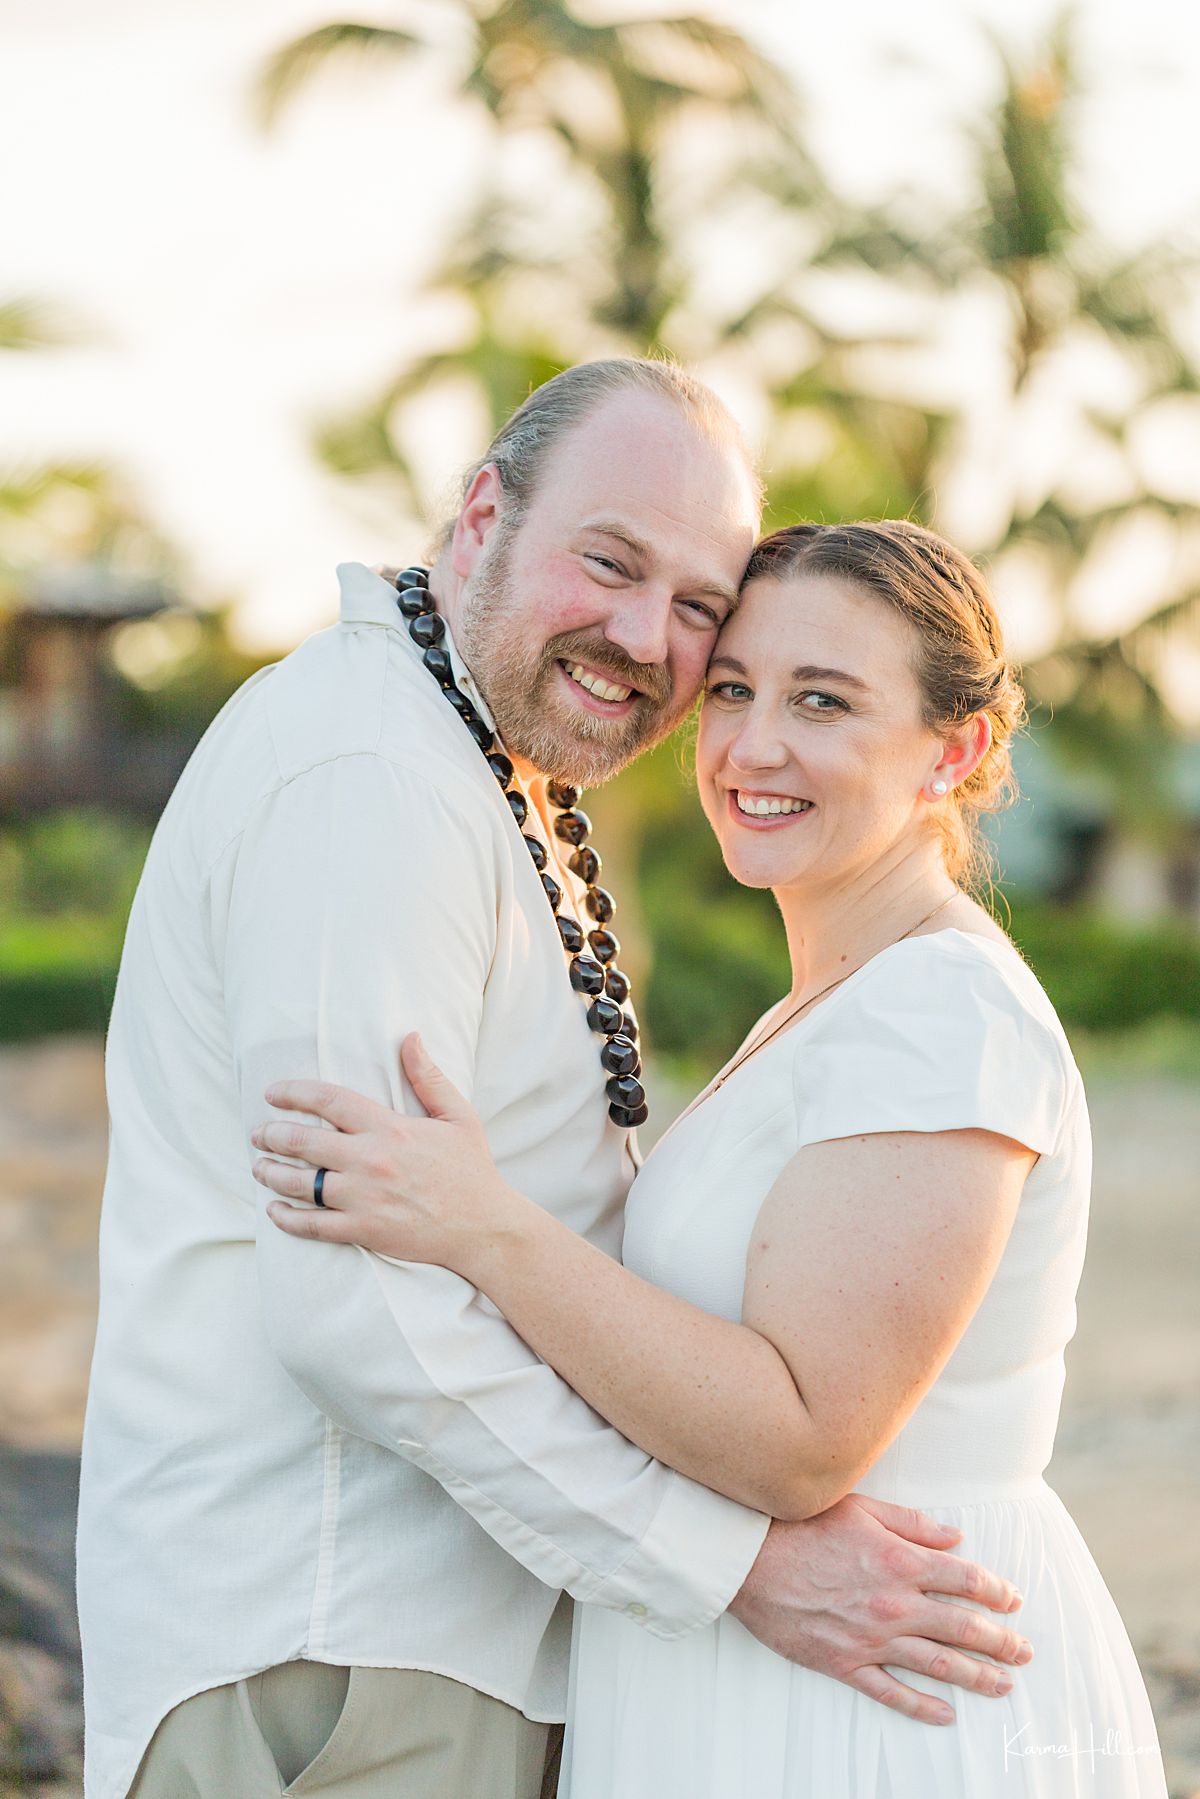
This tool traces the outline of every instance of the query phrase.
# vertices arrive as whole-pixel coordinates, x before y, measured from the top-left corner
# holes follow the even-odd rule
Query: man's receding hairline
[[[559,461],[566,446],[606,408],[615,408],[618,404],[642,400],[671,409],[694,434],[715,448],[731,450],[749,478],[749,486],[756,499],[756,510],[761,515],[760,482],[749,448],[737,422],[714,394],[712,411],[704,412],[680,394],[631,383],[627,387],[596,393],[584,411],[564,426],[549,455],[545,456],[527,500],[534,496],[541,485],[547,468]]]
[[[574,428],[594,417],[605,401],[640,392],[673,403],[700,438],[724,451],[735,450],[758,519],[765,495],[757,464],[739,422],[717,393],[681,364],[662,358],[610,357],[571,366],[537,387],[497,430],[483,455],[466,470],[461,483],[459,509],[480,469],[495,466],[510,522],[516,526],[542,481],[543,465],[553,463]],[[439,552],[449,544],[455,526],[451,519],[439,535]]]

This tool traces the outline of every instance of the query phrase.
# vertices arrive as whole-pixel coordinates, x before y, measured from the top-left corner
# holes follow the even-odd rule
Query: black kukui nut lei
[[[588,887],[584,906],[598,927],[586,934],[578,921],[559,912],[563,890],[547,869],[548,853],[541,841],[527,829],[530,805],[516,784],[514,767],[467,696],[456,687],[449,653],[444,646],[445,626],[428,589],[429,569],[414,564],[395,577],[398,607],[428,669],[482,751],[505,796],[538,872],[569,960],[569,976],[573,989],[588,1000],[587,1022],[605,1041],[599,1057],[605,1073],[610,1119],[622,1128],[634,1128],[649,1117],[636,1042],[637,1022],[623,1010],[630,991],[629,979],[614,965],[620,943],[607,927],[615,914],[615,900],[598,883],[602,865],[598,853],[587,844],[591,823],[578,806],[580,791],[574,786],[551,781],[546,789],[550,803],[560,810],[553,827],[556,836],[574,849],[567,865]]]

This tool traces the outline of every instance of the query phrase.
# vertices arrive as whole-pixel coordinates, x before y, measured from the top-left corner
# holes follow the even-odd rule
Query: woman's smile
[[[736,825],[753,830],[776,830],[797,824],[814,811],[814,802],[774,792],[739,788],[731,788],[728,795],[730,817]]]

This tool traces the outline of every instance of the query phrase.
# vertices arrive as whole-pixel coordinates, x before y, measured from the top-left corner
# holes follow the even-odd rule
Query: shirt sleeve
[[[1068,1054],[1050,1007],[1031,974],[1017,966],[1006,972],[985,946],[957,933],[937,933],[899,943],[875,960],[797,1042],[794,1072],[799,1141],[805,1144],[875,1133],[983,1129],[1019,1142],[1039,1155],[1053,1153],[1062,1132],[1068,1096]]]
[[[665,1638],[711,1623],[738,1591],[761,1545],[769,1520],[670,1470],[621,1436],[525,1345],[487,1298],[451,1271],[289,1237],[265,1216],[266,1193],[251,1181],[258,1204],[256,1255],[264,1328],[281,1363],[312,1403],[342,1427],[406,1458],[433,1477],[501,1546],[546,1584],[629,1614]],[[246,1136],[268,1114],[263,1091],[284,1076],[334,1081],[406,1112],[420,1109],[400,1073],[398,1048],[407,1031],[419,1028],[430,1053],[469,1098],[484,994],[496,942],[497,842],[490,807],[463,782],[461,792],[372,753],[333,758],[293,778],[262,802],[237,848],[223,938],[225,994]]]

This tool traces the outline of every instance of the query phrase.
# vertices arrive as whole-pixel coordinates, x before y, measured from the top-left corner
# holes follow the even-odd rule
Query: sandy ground
[[[1096,1139],[1096,1184],[1088,1264],[1080,1297],[1080,1326],[1069,1356],[1063,1423],[1050,1477],[1086,1535],[1126,1621],[1155,1702],[1172,1799],[1200,1797],[1200,1156],[1200,1095],[1180,1081],[1117,1080],[1111,1073],[1089,1084]],[[100,1046],[90,1038],[0,1050],[0,1445],[36,1454],[0,1464],[27,1470],[26,1479],[51,1479],[69,1510],[70,1458],[78,1447],[95,1305],[95,1240],[106,1138]],[[78,1789],[71,1782],[11,1789],[70,1797]]]

